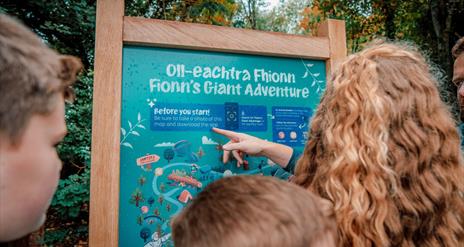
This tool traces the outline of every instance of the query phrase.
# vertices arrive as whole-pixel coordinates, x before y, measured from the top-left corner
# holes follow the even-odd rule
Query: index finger
[[[239,133],[232,131],[222,129],[213,127],[212,129],[214,132],[225,136],[232,140],[239,139]]]

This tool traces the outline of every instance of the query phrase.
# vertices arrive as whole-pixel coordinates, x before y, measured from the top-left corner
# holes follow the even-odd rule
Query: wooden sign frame
[[[92,130],[92,145],[89,240],[90,246],[118,246],[120,151],[121,97],[122,71],[122,54],[123,44],[135,44],[160,47],[179,48],[270,56],[303,58],[325,60],[328,79],[332,70],[346,55],[346,46],[345,23],[339,20],[327,20],[319,26],[317,37],[250,30],[200,24],[194,24],[124,16],[124,0],[98,0],[97,5],[95,61]]]

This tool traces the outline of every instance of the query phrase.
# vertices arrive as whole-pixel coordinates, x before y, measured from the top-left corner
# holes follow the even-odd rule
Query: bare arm
[[[262,156],[266,157],[271,160],[275,163],[284,168],[286,167],[292,155],[293,151],[291,147],[285,145],[267,141],[253,136],[242,133],[216,128],[211,129],[217,133],[225,136],[231,140],[223,146],[224,153],[223,160],[224,163],[228,161],[231,153],[237,160],[238,165],[243,164],[243,159],[240,153],[244,153],[255,156]]]

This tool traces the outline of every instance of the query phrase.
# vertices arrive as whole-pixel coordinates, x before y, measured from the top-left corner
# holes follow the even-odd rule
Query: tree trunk
[[[394,40],[395,39],[396,31],[395,23],[394,22],[395,18],[395,14],[397,7],[397,2],[395,1],[381,1],[381,6],[383,14],[384,12],[385,18],[385,33],[386,37],[390,40]]]

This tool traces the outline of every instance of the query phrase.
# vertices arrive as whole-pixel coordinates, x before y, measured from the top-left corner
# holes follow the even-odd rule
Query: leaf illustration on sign
[[[130,148],[133,149],[132,145],[129,143],[125,142],[120,145],[122,145]]]
[[[308,71],[305,71],[305,73],[302,78],[306,78],[308,75]]]
[[[321,94],[323,90],[324,85],[324,81],[323,80],[319,80],[318,78],[320,75],[320,73],[311,73],[313,72],[309,69],[312,68],[314,64],[310,63],[307,63],[305,64],[302,59],[301,61],[302,63],[305,68],[305,72],[302,78],[308,78],[312,79],[311,83],[311,87],[317,87],[316,89],[316,93]]]
[[[121,130],[122,138],[120,142],[120,145],[133,149],[133,148],[132,144],[127,141],[127,139],[130,135],[137,136],[141,136],[139,132],[135,130],[136,128],[145,129],[147,129],[141,123],[145,121],[145,119],[142,119],[140,112],[137,115],[137,122],[134,126],[131,121],[128,121],[128,125],[129,127],[127,132],[126,129],[125,129],[121,127]]]

